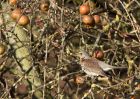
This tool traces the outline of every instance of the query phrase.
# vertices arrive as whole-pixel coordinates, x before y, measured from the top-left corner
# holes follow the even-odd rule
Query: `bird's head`
[[[85,51],[81,50],[80,53],[80,59],[90,59],[90,55]]]

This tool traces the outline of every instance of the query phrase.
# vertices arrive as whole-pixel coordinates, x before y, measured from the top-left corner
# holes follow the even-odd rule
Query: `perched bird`
[[[87,52],[83,51],[81,51],[80,60],[80,64],[84,72],[88,74],[86,75],[93,76],[100,76],[98,75],[103,76],[107,76],[105,73],[105,71],[108,71],[112,69],[127,68],[125,67],[118,67],[112,66],[106,63],[95,58],[91,58]]]
[[[99,76],[107,76],[104,71],[99,65],[97,61],[95,61],[92,59],[91,58],[88,54],[89,53],[87,53],[83,51],[82,52],[80,58],[80,64],[82,68],[82,69],[87,75],[91,77],[97,76],[101,75]]]

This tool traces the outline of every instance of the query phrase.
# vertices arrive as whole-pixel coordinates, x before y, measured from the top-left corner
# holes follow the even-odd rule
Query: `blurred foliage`
[[[61,99],[79,99],[83,98],[94,99],[92,98],[99,99],[104,98],[111,99],[130,98],[134,97],[139,99],[140,83],[140,25],[139,21],[140,15],[139,16],[140,2],[137,0],[86,0],[85,3],[89,3],[91,10],[89,14],[92,15],[98,14],[101,20],[99,24],[95,24],[94,26],[89,26],[85,25],[82,21],[83,16],[79,14],[79,7],[83,2],[84,0],[46,0],[50,2],[49,11],[44,12],[40,10],[40,4],[43,2],[39,0],[19,0],[17,4],[12,6],[8,4],[8,0],[3,1],[1,2],[0,19],[0,43],[7,45],[7,51],[2,55],[0,55],[0,98],[8,99],[9,97],[14,98],[25,98],[29,99],[34,98],[43,99]],[[104,55],[100,60],[112,65],[119,66],[124,66],[128,68],[125,70],[115,70],[107,72],[113,85],[109,85],[108,81],[104,80],[104,77],[98,77],[97,81],[93,82],[91,78],[85,76],[85,73],[81,72],[81,67],[79,63],[79,51],[84,50],[88,51],[91,56],[96,52],[102,51]],[[14,20],[10,17],[11,11],[16,8],[23,8],[23,14],[27,15],[30,19],[30,23],[26,26],[19,26],[17,20]],[[23,94],[22,89],[24,90],[26,94]],[[20,93],[21,91],[22,95]]]

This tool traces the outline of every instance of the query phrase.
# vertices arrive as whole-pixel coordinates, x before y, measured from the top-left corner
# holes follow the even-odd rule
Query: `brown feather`
[[[97,75],[106,76],[105,72],[103,70],[99,65],[97,61],[93,61],[92,59],[82,59],[81,62],[82,69],[83,67],[85,72],[86,70],[86,72],[89,71],[87,72],[91,74],[87,74],[90,75],[97,76],[95,75],[99,76]]]

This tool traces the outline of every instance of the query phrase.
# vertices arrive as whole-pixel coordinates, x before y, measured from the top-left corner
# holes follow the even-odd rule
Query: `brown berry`
[[[6,46],[2,44],[0,44],[0,55],[4,54],[4,53],[6,50]]]
[[[84,15],[82,18],[82,22],[86,25],[90,25],[90,26],[94,25],[94,20],[92,16],[88,15]]]
[[[17,8],[13,10],[11,14],[11,16],[14,20],[19,19],[19,18],[22,14],[22,10],[19,8]]]
[[[49,9],[49,4],[47,3],[43,3],[41,4],[40,5],[40,10],[44,12],[44,11],[48,11]]]
[[[93,53],[93,57],[98,58],[96,59],[100,59],[104,57],[104,55],[103,51],[98,50]]]
[[[9,0],[9,4],[12,5],[16,5],[17,4],[17,0]]]
[[[29,19],[28,16],[24,15],[22,15],[18,21],[18,24],[24,26],[28,24],[29,23]]]
[[[93,15],[94,20],[97,25],[100,21],[100,16],[98,15]]]
[[[84,78],[81,76],[77,75],[75,79],[75,82],[78,84],[83,84],[84,82]]]
[[[90,13],[90,7],[87,5],[83,5],[85,4],[81,5],[79,10],[81,15],[86,15]]]
[[[27,85],[23,84],[20,84],[18,85],[16,90],[18,94],[23,95],[27,94],[28,93],[28,89]]]

